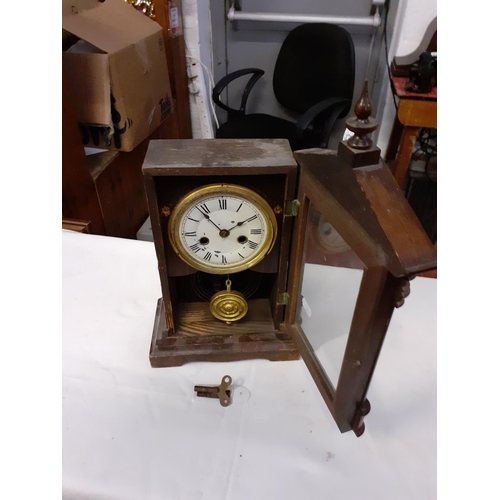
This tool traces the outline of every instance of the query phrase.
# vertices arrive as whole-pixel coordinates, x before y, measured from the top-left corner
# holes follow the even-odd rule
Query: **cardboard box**
[[[92,8],[84,10],[73,9],[63,9],[63,29],[81,39],[63,53],[63,65],[85,146],[125,151],[130,151],[152,133],[172,112],[171,91],[161,26],[122,0],[105,0]]]

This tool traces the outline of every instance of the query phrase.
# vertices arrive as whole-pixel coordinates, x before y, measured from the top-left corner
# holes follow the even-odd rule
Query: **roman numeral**
[[[237,254],[242,258],[240,259],[244,259],[244,256],[239,253]]]
[[[252,229],[250,230],[250,234],[259,235],[262,233],[262,229],[258,228],[260,229]]]
[[[201,221],[197,220],[196,220],[192,218],[188,217],[189,220],[199,223]]]
[[[237,210],[235,211],[238,212],[239,211],[242,205],[242,204],[241,202]]]
[[[222,210],[227,210],[227,200],[225,199],[219,199],[219,208]]]
[[[211,212],[210,211],[208,207],[207,208],[206,204],[201,204],[200,206],[201,210],[207,214]]]
[[[257,243],[252,241],[253,240],[248,240],[248,244],[251,249],[253,249],[257,248],[258,244]]]
[[[194,236],[195,238],[196,234],[196,231],[191,231],[193,232],[188,232],[184,233],[184,236]]]
[[[227,264],[227,260],[225,256],[223,255],[221,256],[222,260],[222,264]]]
[[[246,220],[246,222],[249,222],[254,220],[257,219],[257,215],[255,215],[251,217]]]
[[[211,260],[212,254],[211,252],[207,252],[204,257],[204,260],[209,261]]]
[[[191,245],[190,248],[194,253],[196,253],[201,250],[201,248],[198,243]]]

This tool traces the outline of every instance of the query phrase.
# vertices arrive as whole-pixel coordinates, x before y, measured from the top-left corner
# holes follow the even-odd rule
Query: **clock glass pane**
[[[303,331],[333,386],[336,386],[341,367],[351,323],[363,273],[363,264],[331,224],[327,222],[311,201],[308,216],[305,249],[305,262],[302,287],[302,306],[300,312],[300,324]]]

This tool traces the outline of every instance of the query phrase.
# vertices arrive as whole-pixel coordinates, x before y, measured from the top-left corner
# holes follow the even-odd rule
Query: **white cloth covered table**
[[[157,299],[161,296],[154,243],[88,235],[63,230],[63,499],[190,500],[200,499],[229,500],[333,500],[381,500],[432,499],[436,497],[436,280],[418,277],[411,282],[411,293],[403,307],[395,311],[368,395],[372,409],[366,420],[366,431],[361,438],[339,432],[303,361],[273,362],[258,360],[227,363],[192,363],[176,368],[150,368],[148,356]],[[234,385],[241,387],[232,405],[224,409],[216,399],[196,398],[193,389],[196,384],[217,385],[225,374],[231,375]]]

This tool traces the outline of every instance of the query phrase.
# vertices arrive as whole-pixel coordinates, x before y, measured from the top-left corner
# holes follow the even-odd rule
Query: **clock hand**
[[[211,223],[219,230],[220,230],[220,227],[214,222],[210,219],[210,217],[201,210],[196,206],[196,207],[203,216],[206,219]]]
[[[234,226],[228,230],[226,231],[230,232],[233,229],[237,227],[241,226],[246,222],[252,219],[256,218],[255,214],[254,216],[252,216],[243,221],[239,222]]]

